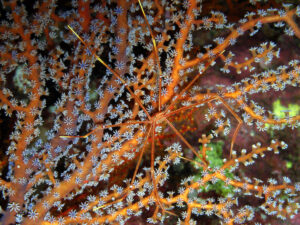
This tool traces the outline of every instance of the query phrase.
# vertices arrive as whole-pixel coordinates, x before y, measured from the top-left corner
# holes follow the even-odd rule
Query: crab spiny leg
[[[142,4],[140,0],[138,0],[139,4],[139,5],[141,9],[147,25],[150,33],[154,49],[155,55],[156,56],[159,69],[159,89],[158,106],[158,111],[162,110],[161,109],[161,78],[162,74],[160,62],[157,46],[152,30],[150,25],[143,8]]]
[[[128,86],[125,80],[116,72],[108,65],[98,56],[92,51],[93,56],[103,65],[116,77],[124,84],[126,89],[130,92],[131,96],[136,100],[139,105],[143,110],[146,114],[149,120],[151,119],[151,117],[148,112],[143,105],[139,99]],[[70,25],[68,25],[68,27],[75,35],[85,46],[85,47],[89,48],[88,44],[78,35]]]

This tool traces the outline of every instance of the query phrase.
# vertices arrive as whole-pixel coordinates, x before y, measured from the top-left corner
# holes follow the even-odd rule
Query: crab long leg
[[[206,168],[207,166],[204,158],[203,160],[202,158],[197,152],[189,143],[181,134],[174,126],[166,117],[165,120],[171,128],[176,134],[185,144],[189,149],[191,149],[194,154],[201,160],[204,167]]]
[[[139,157],[137,165],[136,165],[134,173],[129,186],[125,189],[128,189],[124,191],[124,194],[120,195],[122,196],[113,201],[107,203],[101,206],[97,207],[96,207],[93,209],[94,211],[99,209],[116,203],[121,201],[125,198],[126,198],[130,190],[131,189],[135,179],[137,172],[139,168],[139,166],[141,162],[142,156],[143,156],[146,145],[145,143],[142,148],[142,150]],[[147,141],[149,137],[152,129],[152,125],[148,130],[145,141],[146,139]]]
[[[152,130],[151,147],[151,178],[153,183],[154,191],[154,195],[159,206],[165,214],[166,213],[167,213],[174,216],[178,216],[176,214],[165,209],[161,202],[160,202],[156,183],[155,174],[154,162],[155,160],[155,138],[155,132],[156,122],[155,120],[152,126]]]
[[[222,97],[218,96],[218,98],[228,110],[235,118],[238,122],[238,124],[235,130],[231,141],[230,154],[230,160],[231,158],[232,152],[235,140],[239,130],[243,122],[243,121],[233,110],[225,101]]]
[[[180,112],[183,111],[187,110],[198,105],[210,102],[214,100],[220,100],[222,103],[235,118],[238,122],[237,128],[236,126],[231,142],[230,151],[230,159],[231,157],[236,137],[240,128],[243,123],[242,119],[237,115],[234,111],[226,102],[223,98],[216,94],[213,94],[210,99],[201,100],[201,101],[188,106],[185,106],[170,112],[164,115],[164,117],[167,118],[170,116]],[[181,133],[180,135],[179,131],[176,132],[174,129],[176,129],[167,119],[166,120],[169,124],[170,125],[174,127],[173,130],[177,133],[177,132],[179,133],[178,136],[180,137]],[[183,137],[180,139],[184,140]]]
[[[193,81],[190,81],[184,89],[180,91],[181,92],[177,95],[177,99],[181,97],[186,91],[190,89],[190,88],[197,80],[203,73],[203,71],[201,74],[201,72],[197,74],[192,80]],[[220,55],[225,51],[223,51],[218,54],[212,59],[206,62],[206,63],[203,70],[205,71],[216,59],[219,55]],[[166,111],[168,111],[173,105],[174,107],[174,103],[175,105],[177,101],[173,101],[167,108]]]
[[[161,78],[162,74],[160,62],[157,46],[152,30],[150,25],[143,8],[142,4],[140,0],[138,0],[139,4],[140,7],[144,17],[150,33],[154,49],[155,55],[156,56],[159,69],[159,86],[158,105],[158,111],[162,110],[161,109]]]
[[[100,130],[106,129],[109,128],[118,127],[122,125],[123,126],[137,124],[147,124],[150,122],[146,121],[133,121],[131,122],[123,123],[119,124],[109,125],[100,125],[88,133],[84,135],[61,135],[58,137],[63,138],[86,138],[95,132],[95,131]]]
[[[144,143],[139,157],[138,162],[135,169],[130,185],[131,186],[132,186],[136,176],[139,166],[141,162],[142,156],[143,156],[146,145],[146,143]],[[147,141],[150,135],[152,129],[152,125],[149,129],[149,131],[147,133],[146,138],[145,140]]]
[[[149,120],[151,119],[151,117],[148,112],[143,105],[140,100],[133,92],[128,86],[125,80],[116,72],[108,65],[97,55],[92,51],[93,56],[103,65],[116,77],[124,84],[126,89],[128,90],[131,95],[136,101],[146,114]],[[89,48],[89,46],[74,30],[69,24],[68,27],[75,35],[85,46],[85,47]]]
[[[169,118],[168,117],[173,115],[177,113],[181,113],[179,112],[184,111],[202,104],[207,103],[209,102],[217,99],[217,97],[213,96],[211,98],[203,100],[203,101],[192,104],[188,106],[184,106],[170,112],[166,114],[165,113],[165,117]]]

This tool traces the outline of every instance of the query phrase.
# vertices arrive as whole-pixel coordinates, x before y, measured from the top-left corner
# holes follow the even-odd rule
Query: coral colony
[[[280,223],[299,224],[300,158],[299,130],[300,114],[300,7],[296,1],[262,1],[142,0],[76,0],[70,1],[56,0],[23,1],[0,0],[0,105],[1,109],[0,194],[0,220],[2,225],[17,224],[190,224],[271,224]]]

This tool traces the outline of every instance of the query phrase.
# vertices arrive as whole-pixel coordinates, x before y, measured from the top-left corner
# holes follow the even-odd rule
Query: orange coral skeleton
[[[153,115],[150,115],[140,100],[128,86],[125,80],[99,57],[95,53],[94,51],[91,51],[94,57],[111,72],[114,76],[120,80],[136,102],[142,109],[145,113],[149,121],[129,121],[129,122],[111,125],[100,125],[88,133],[81,136],[61,135],[60,138],[86,138],[92,134],[97,130],[136,124],[143,124],[148,125],[148,130],[146,136],[146,141],[151,136],[151,177],[154,188],[154,194],[159,206],[162,210],[164,212],[177,216],[175,213],[166,210],[159,199],[156,182],[154,174],[155,148],[155,137],[156,127],[163,122],[166,122],[173,131],[178,137],[202,162],[197,162],[191,159],[185,157],[177,156],[188,161],[192,161],[200,165],[205,169],[209,169],[205,158],[201,157],[194,148],[188,142],[168,119],[171,116],[175,114],[215,100],[219,100],[235,118],[239,122],[235,129],[231,142],[230,151],[230,159],[232,154],[234,143],[239,130],[242,124],[242,120],[226,102],[223,98],[216,94],[212,94],[209,98],[201,100],[188,106],[184,106],[175,110],[170,111],[177,102],[176,100],[181,98],[192,86],[203,73],[198,73],[187,85],[181,92],[172,98],[174,99],[163,111],[161,108],[162,104],[161,97],[161,77],[162,73],[157,46],[154,36],[140,0],[138,0],[140,8],[144,17],[152,39],[156,60],[158,64],[159,74],[158,84],[159,88],[158,103],[158,112]],[[141,160],[144,153],[146,144],[143,144],[141,152],[130,184],[126,189],[124,194],[117,198],[101,206],[93,208],[96,210],[118,202],[123,200],[127,195],[132,186],[138,171]],[[224,50],[223,50],[207,61],[204,67],[204,71],[220,56],[223,54]],[[86,47],[90,49],[88,44],[82,39],[70,25],[67,26],[72,32]]]

